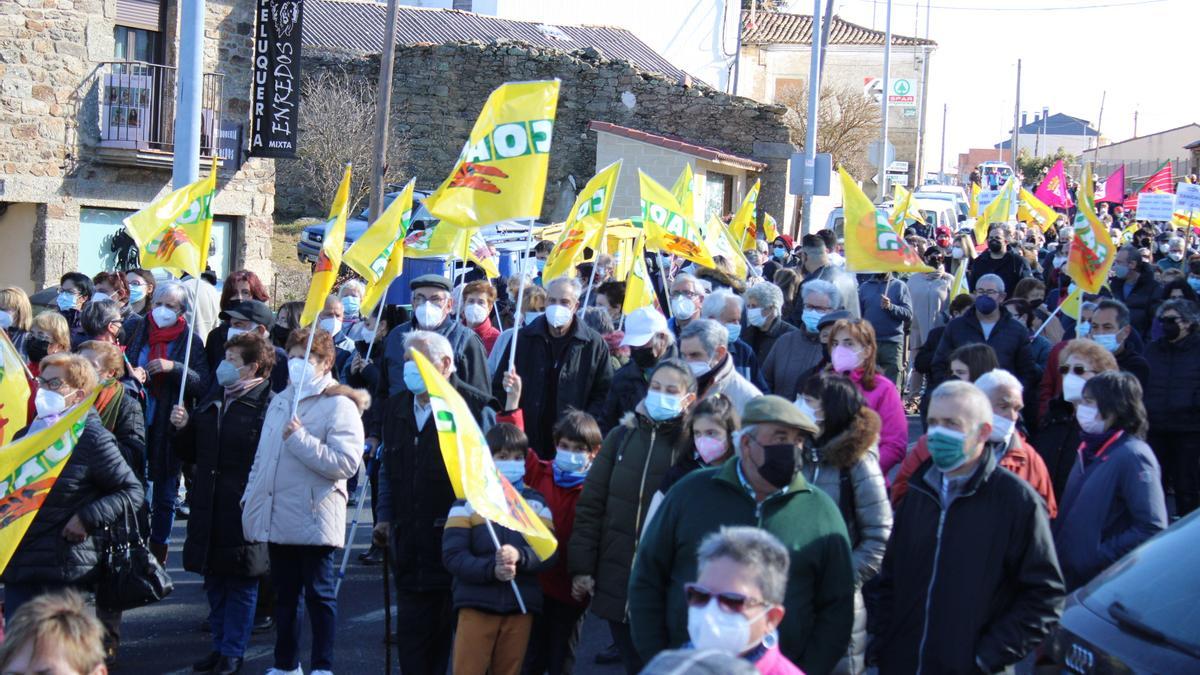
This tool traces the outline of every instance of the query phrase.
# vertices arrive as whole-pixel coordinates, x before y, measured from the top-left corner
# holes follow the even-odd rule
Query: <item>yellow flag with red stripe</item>
[[[886,215],[880,212],[844,168],[838,168],[843,190],[843,205],[845,217],[845,236],[844,241],[847,272],[932,272],[932,268],[924,264],[919,255],[895,230],[888,221]]]
[[[28,404],[31,393],[30,385],[21,355],[9,338],[6,331],[0,330],[0,446],[10,442],[15,434],[28,424]]]
[[[413,178],[393,200],[375,222],[346,251],[344,258],[346,265],[360,274],[368,282],[360,310],[361,316],[369,316],[376,305],[385,295],[392,281],[403,272],[404,240],[411,222],[415,178]]]
[[[307,326],[314,322],[322,310],[337,278],[344,252],[345,231],[349,205],[349,196],[352,167],[348,164],[345,169],[343,178],[339,186],[329,213],[328,223],[304,307],[300,322],[301,327]]]
[[[598,172],[584,187],[577,197],[559,238],[547,259],[543,273],[543,280],[548,281],[568,274],[582,259],[586,247],[598,252],[599,243],[602,238],[615,192],[615,188],[622,162],[618,160]]]
[[[211,237],[212,219],[212,201],[215,195],[217,167],[215,157],[209,175],[172,192],[123,220],[127,232],[138,245],[140,266],[147,269],[160,268],[186,273],[198,278],[206,268]]]
[[[779,235],[776,219],[768,213],[764,212],[763,223],[764,239],[769,243],[774,241]]]
[[[1108,229],[1099,219],[1095,211],[1094,182],[1092,168],[1090,164],[1085,166],[1084,177],[1077,192],[1077,211],[1074,224],[1074,233],[1069,250],[1065,272],[1084,292],[1095,294],[1105,285],[1115,259],[1116,249]]]
[[[508,480],[497,470],[484,435],[463,398],[419,350],[409,349],[409,356],[416,363],[427,390],[443,461],[456,497],[467,501],[476,512],[485,519],[522,534],[537,556],[544,561],[557,549],[557,541],[551,531]]]
[[[626,283],[626,291],[622,309],[623,314],[628,315],[635,310],[647,306],[657,306],[657,301],[653,286],[645,259],[645,245],[646,239],[644,235],[639,237],[634,247],[633,257]]]
[[[698,227],[684,215],[684,211],[674,196],[663,187],[639,169],[640,190],[643,225],[646,237],[645,248],[682,257],[703,267],[714,267],[712,256]]]

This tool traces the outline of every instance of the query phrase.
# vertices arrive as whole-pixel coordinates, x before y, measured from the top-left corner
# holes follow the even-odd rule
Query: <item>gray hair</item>
[[[444,358],[449,358],[451,362],[451,372],[455,371],[454,360],[454,352],[450,342],[443,336],[432,331],[416,330],[405,335],[403,343],[405,353],[410,349],[416,349],[432,361],[439,361]]]
[[[987,281],[996,284],[1000,293],[1005,293],[1006,291],[1005,284],[1002,278],[995,274],[989,273],[981,276],[976,282],[976,288],[978,284]]]
[[[728,330],[720,322],[710,319],[701,318],[690,322],[681,332],[679,337],[680,341],[690,338],[697,338],[710,358],[714,357],[718,347],[726,345],[728,341]]]
[[[993,413],[990,400],[981,389],[974,384],[959,380],[951,380],[943,383],[934,390],[931,397],[931,402],[942,399],[956,400],[965,404],[969,417],[968,421],[974,424],[991,423]]]
[[[1001,369],[994,369],[982,375],[973,384],[990,398],[999,390],[1004,389],[1015,391],[1019,395],[1023,395],[1023,386],[1019,379],[1007,370]]]
[[[1200,309],[1195,302],[1184,298],[1176,298],[1163,302],[1159,307],[1156,316],[1161,318],[1164,311],[1171,310],[1177,312],[1184,321],[1194,326],[1200,324]]]
[[[762,529],[746,526],[721,527],[719,531],[704,537],[698,549],[698,570],[702,573],[707,564],[718,559],[727,559],[746,569],[765,601],[773,605],[783,604],[786,591],[790,559],[788,551],[774,535]]]
[[[783,305],[783,295],[779,287],[771,282],[757,284],[747,290],[746,295],[747,300],[753,300],[760,306],[773,308],[777,314]]]
[[[549,293],[553,287],[565,285],[574,293],[576,300],[580,299],[582,295],[582,286],[580,281],[574,277],[557,277],[545,284],[545,290]]]
[[[729,302],[734,302],[737,306],[739,315],[741,314],[744,302],[741,297],[726,289],[718,289],[707,296],[702,303],[701,317],[718,320],[721,314],[725,309]]]
[[[116,302],[111,300],[95,300],[84,305],[80,315],[81,326],[86,334],[90,337],[103,333],[111,323],[122,321],[120,309]]]
[[[348,279],[343,283],[339,289],[338,294],[339,299],[348,295],[352,291],[361,298],[365,293],[365,288],[364,284],[356,279]]]
[[[151,305],[168,297],[178,299],[181,306],[181,313],[185,315],[190,313],[193,301],[191,293],[188,289],[182,282],[171,279],[160,283],[156,286]],[[195,279],[194,283],[208,283],[200,279]]]
[[[689,273],[685,272],[681,272],[676,274],[670,285],[672,289],[682,281],[690,282],[699,290],[704,291],[705,288],[700,279]]]
[[[598,307],[589,307],[583,311],[583,317],[584,324],[591,328],[599,334],[604,335],[613,332],[614,328],[611,315],[605,310]]]
[[[1178,245],[1182,247],[1184,242],[1183,243],[1183,239],[1177,236],[1171,236],[1167,242],[1169,247],[1173,246]]]
[[[806,301],[811,294],[816,293],[824,295],[829,299],[831,310],[843,309],[843,300],[839,291],[833,283],[822,279],[812,279],[803,283],[801,287],[801,297],[802,301]]]

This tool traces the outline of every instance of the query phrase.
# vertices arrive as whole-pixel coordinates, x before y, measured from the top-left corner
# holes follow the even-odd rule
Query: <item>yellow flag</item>
[[[1083,289],[1074,284],[1070,284],[1070,290],[1068,296],[1061,301],[1062,312],[1077,321],[1080,321],[1081,305],[1081,298]]]
[[[624,315],[628,315],[635,310],[647,306],[657,306],[657,301],[648,269],[645,260],[645,248],[646,236],[639,237],[635,245],[632,262],[626,282],[626,291],[622,309]]]
[[[951,300],[959,295],[969,293],[969,290],[965,274],[968,267],[968,261],[965,257],[958,261],[958,266],[951,284],[949,296]]]
[[[917,253],[889,224],[885,215],[879,212],[844,168],[838,167],[843,189],[843,205],[845,217],[845,254],[847,272],[932,272],[932,268],[925,265]]]
[[[360,310],[361,316],[369,316],[379,301],[384,298],[390,284],[403,271],[404,241],[412,215],[412,207],[415,178],[413,178],[370,227],[345,252],[344,263],[359,274],[368,282]]]
[[[71,455],[77,441],[84,429],[87,413],[91,410],[99,390],[98,389],[49,427],[0,448],[0,503],[0,574],[4,570]]]
[[[764,212],[763,227],[765,240],[769,243],[774,241],[779,236],[776,219],[769,214]]]
[[[1019,190],[1019,198],[1017,218],[1031,227],[1035,226],[1047,233],[1057,221],[1059,214],[1052,208],[1047,205],[1022,186]]]
[[[206,268],[211,236],[212,216],[211,203],[215,193],[217,167],[215,158],[208,176],[174,191],[143,209],[124,219],[123,223],[128,233],[138,244],[141,268],[151,269],[159,267],[199,276]]]
[[[645,248],[682,257],[703,267],[713,268],[715,264],[701,233],[694,223],[683,215],[683,210],[673,195],[646,174],[639,170],[643,225],[646,236]]]
[[[562,232],[548,258],[542,275],[544,282],[566,275],[581,261],[585,247],[598,252],[600,243],[613,199],[617,180],[622,162],[618,160],[598,172],[584,187],[575,200],[570,216],[564,225]]]
[[[695,208],[694,177],[694,173],[689,161],[684,167],[680,175],[672,187],[671,192],[675,196],[688,220],[695,221],[696,217]]]
[[[443,221],[431,228],[410,232],[404,240],[404,257],[416,259],[446,257],[450,260],[466,260],[475,264],[491,279],[499,276],[498,261],[489,248],[485,239],[474,229],[459,228]]]
[[[336,193],[329,215],[328,223],[301,318],[299,326],[304,327],[314,322],[323,309],[327,298],[331,292],[341,265],[344,251],[345,228],[348,211],[352,167],[348,164],[345,169],[343,178]]]
[[[761,181],[756,180],[736,212],[729,225],[729,229],[739,243],[739,250],[753,250],[756,244],[757,234],[757,222],[756,207]]]
[[[423,203],[434,217],[458,227],[480,227],[512,219],[537,218],[541,212],[560,85],[559,80],[505,83],[493,91],[484,105],[450,175]]]
[[[24,428],[28,423],[28,404],[31,392],[22,357],[9,338],[6,331],[0,330],[0,445],[6,445],[11,441],[16,432]]]
[[[1010,177],[1005,183],[993,201],[987,205],[977,219],[974,227],[976,243],[980,244],[986,241],[989,228],[994,223],[1007,223],[1012,212],[1017,196],[1017,184],[1014,178]]]
[[[706,243],[710,251],[715,256],[723,256],[733,265],[736,276],[743,279],[747,278],[749,271],[749,265],[743,254],[733,243],[734,239],[720,219],[715,214],[710,217],[704,233]]]
[[[1094,182],[1091,164],[1085,166],[1084,177],[1077,192],[1077,207],[1072,238],[1065,270],[1068,276],[1086,292],[1096,294],[1105,285],[1115,258],[1116,249],[1108,229],[1099,219],[1095,212]]]
[[[925,224],[924,219],[912,203],[912,193],[899,185],[894,185],[894,206],[889,219],[897,233],[903,236],[903,234],[907,219],[912,219],[917,223]]]
[[[522,534],[541,560],[545,560],[553,554],[557,546],[555,537],[519,493],[496,468],[484,435],[462,397],[418,350],[410,349],[409,356],[417,365],[428,392],[445,468],[457,498],[466,500],[477,513],[487,520]]]
[[[969,211],[968,216],[972,218],[978,217],[979,210],[978,206],[979,196],[981,189],[980,184],[976,183],[971,183],[969,198]]]
[[[1177,229],[1200,226],[1200,210],[1174,210],[1170,224],[1173,229]]]

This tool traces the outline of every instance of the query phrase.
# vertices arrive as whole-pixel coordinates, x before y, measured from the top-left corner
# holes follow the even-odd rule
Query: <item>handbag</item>
[[[124,533],[116,527],[106,528],[109,535],[101,553],[100,572],[95,591],[97,606],[107,609],[122,611],[155,603],[163,599],[173,591],[173,581],[150,551],[141,533],[131,500],[123,496]]]

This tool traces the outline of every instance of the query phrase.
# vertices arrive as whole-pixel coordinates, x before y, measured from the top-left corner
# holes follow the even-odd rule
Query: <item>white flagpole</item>
[[[177,400],[177,405],[183,406],[184,399],[190,364],[190,357],[192,349],[192,340],[196,314],[200,291],[199,284],[205,282],[199,277],[193,277],[197,284],[195,293],[192,299],[192,308],[190,320],[186,320],[185,330],[187,337],[183,366],[183,370],[180,374],[180,388]]]
[[[508,368],[509,372],[515,372],[515,359],[517,340],[520,329],[523,324],[523,315],[522,306],[525,288],[527,283],[525,266],[533,243],[533,226],[531,221],[524,255],[518,264],[518,270],[520,282],[514,315],[514,322],[513,331],[509,345],[510,350]]]
[[[376,323],[373,329],[371,339],[365,357],[365,361],[370,362],[371,353],[377,338],[379,326],[386,301],[387,290],[385,290],[383,295],[378,302],[378,309],[376,315]]]
[[[295,391],[291,417],[296,418],[298,411],[298,405],[301,398],[303,385],[305,378],[311,367],[309,363],[309,359],[315,334],[318,329],[315,320],[309,328],[309,336],[307,342],[304,358],[304,370],[302,374],[301,381],[294,384]]]

